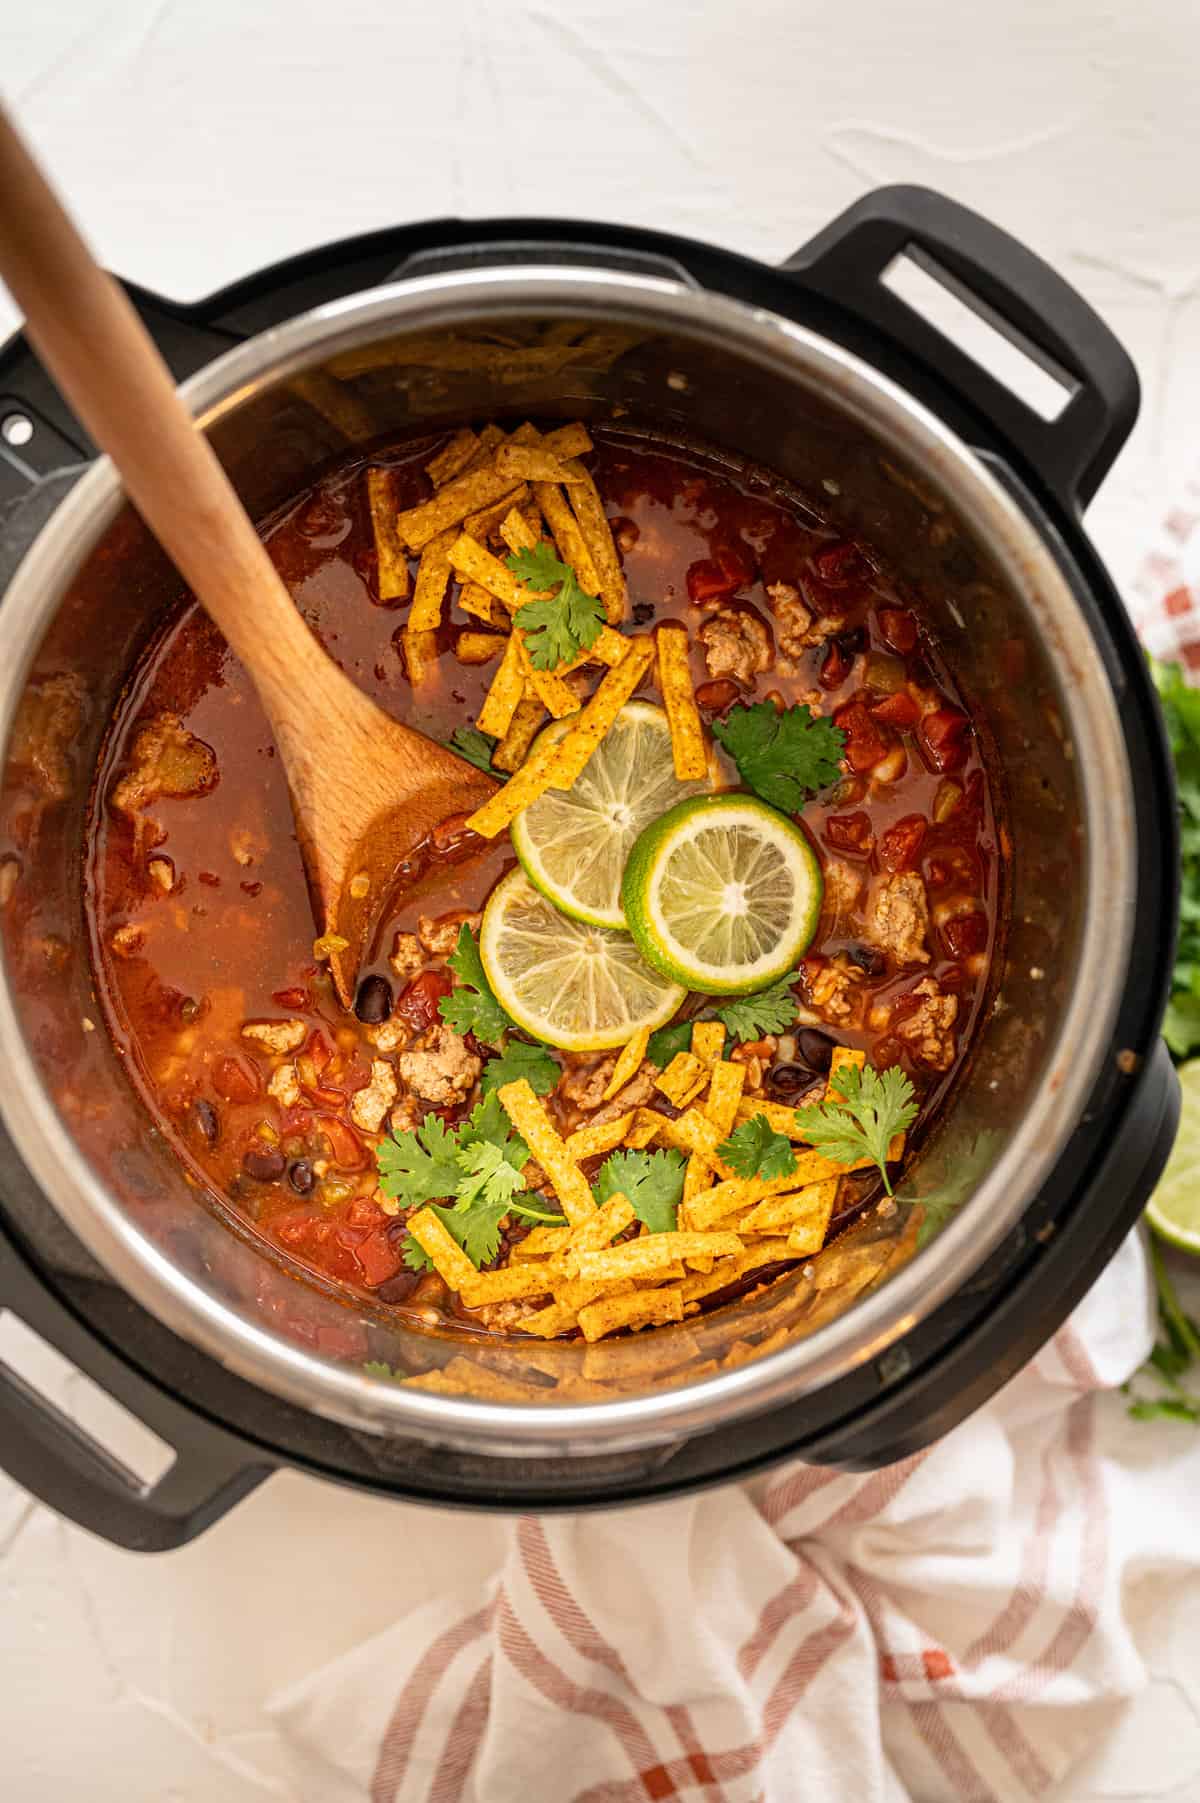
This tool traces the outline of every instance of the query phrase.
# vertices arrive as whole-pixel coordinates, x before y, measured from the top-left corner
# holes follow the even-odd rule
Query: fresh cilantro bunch
[[[555,670],[561,663],[570,662],[593,645],[605,623],[603,601],[582,591],[572,567],[558,559],[552,546],[543,540],[534,547],[511,554],[506,565],[531,591],[553,591],[541,598],[527,601],[515,612],[515,623],[526,633],[525,643],[532,665],[539,670]]]
[[[653,1232],[672,1232],[676,1227],[678,1205],[682,1196],[686,1163],[682,1153],[672,1149],[650,1153],[643,1151],[622,1151],[612,1154],[601,1168],[593,1190],[597,1201],[601,1205],[613,1195],[624,1194],[633,1207],[637,1218]]]
[[[773,1129],[764,1114],[757,1114],[741,1124],[717,1147],[717,1155],[740,1177],[770,1179],[787,1177],[796,1169],[796,1161],[788,1139]]]
[[[737,705],[722,719],[714,721],[712,729],[715,737],[736,764],[742,782],[756,794],[785,813],[797,813],[810,796],[831,785],[839,776],[846,735],[829,720],[813,714],[807,705],[799,704],[779,712],[772,703],[764,701],[750,706]]]
[[[791,988],[801,974],[794,969],[776,983],[758,993],[734,999],[713,1009],[714,1016],[724,1024],[730,1038],[743,1041],[755,1040],[765,1034],[783,1032],[795,1022],[799,1013],[799,1004]]]
[[[1165,1392],[1156,1396],[1138,1395],[1129,1407],[1129,1414],[1139,1420],[1166,1418],[1200,1424],[1200,1395],[1186,1388],[1182,1379],[1200,1363],[1200,1325],[1185,1312],[1169,1276],[1161,1250],[1151,1235],[1149,1252],[1156,1283],[1160,1334],[1140,1377],[1150,1379],[1153,1374]]]
[[[841,1095],[796,1110],[798,1131],[807,1142],[837,1163],[848,1164],[866,1156],[879,1167],[889,1196],[892,1188],[887,1168],[887,1154],[891,1139],[909,1125],[919,1111],[909,1076],[896,1065],[880,1073],[868,1065],[860,1069],[850,1066],[838,1071],[836,1082]]]
[[[1151,673],[1159,695],[1174,760],[1180,815],[1181,849],[1181,893],[1179,931],[1171,991],[1162,1030],[1170,1051],[1180,1060],[1200,1049],[1200,690],[1189,687],[1180,666],[1150,660]]]
[[[470,764],[501,781],[507,781],[507,773],[496,770],[492,763],[492,755],[498,742],[496,738],[474,727],[461,726],[456,728],[448,742],[448,747]]]
[[[499,1248],[500,1220],[511,1212],[534,1221],[560,1223],[564,1217],[516,1200],[523,1183],[522,1170],[530,1155],[524,1141],[511,1132],[507,1117],[494,1093],[484,1098],[460,1126],[452,1130],[436,1115],[428,1115],[417,1128],[383,1140],[377,1148],[380,1189],[403,1209],[429,1205],[477,1268],[493,1260]],[[433,1267],[423,1249],[408,1234],[403,1254],[410,1269],[422,1271]]]

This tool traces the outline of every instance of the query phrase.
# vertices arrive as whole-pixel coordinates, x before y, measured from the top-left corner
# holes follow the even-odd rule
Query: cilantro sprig
[[[477,939],[465,921],[460,930],[455,950],[448,959],[449,966],[460,981],[451,995],[439,999],[439,1011],[443,1020],[460,1033],[472,1032],[481,1043],[498,1046],[505,1032],[516,1024],[499,1003],[492,990],[483,967]]]
[[[1140,1420],[1167,1418],[1200,1425],[1200,1394],[1187,1388],[1183,1379],[1190,1374],[1195,1382],[1200,1359],[1200,1325],[1186,1313],[1169,1275],[1161,1248],[1151,1236],[1150,1254],[1157,1294],[1157,1308],[1160,1332],[1147,1364],[1139,1375],[1139,1381],[1152,1380],[1158,1384],[1159,1394],[1138,1393],[1129,1406],[1129,1415]]]
[[[788,1138],[774,1130],[764,1115],[756,1114],[738,1126],[717,1148],[717,1154],[739,1177],[771,1179],[790,1176],[797,1166]]]
[[[477,1268],[491,1261],[499,1250],[500,1222],[509,1213],[534,1221],[560,1223],[564,1217],[518,1199],[529,1154],[524,1141],[510,1131],[508,1119],[493,1093],[478,1104],[466,1121],[452,1131],[437,1115],[430,1115],[417,1127],[383,1140],[377,1148],[380,1189],[403,1209],[429,1205]],[[411,1235],[405,1237],[404,1260],[411,1269],[421,1271],[432,1268],[428,1257]]]
[[[515,1038],[510,1033],[499,1056],[486,1062],[481,1076],[482,1094],[487,1096],[506,1084],[525,1078],[538,1096],[548,1095],[554,1090],[562,1074],[561,1068],[546,1047]]]
[[[677,1054],[690,1048],[693,1023],[689,1020],[662,1028],[652,1033],[647,1044],[646,1057],[661,1070],[665,1070]]]
[[[736,764],[742,782],[767,802],[788,814],[798,812],[809,797],[838,780],[846,735],[828,719],[815,715],[802,703],[779,712],[772,703],[764,701],[749,706],[735,705],[724,718],[713,722],[713,734]]]
[[[525,602],[514,615],[516,624],[525,632],[525,643],[533,668],[552,671],[565,662],[570,662],[593,645],[605,623],[603,601],[583,591],[571,566],[558,559],[552,546],[543,540],[533,547],[510,554],[506,566],[532,591],[541,592],[542,597]]]
[[[839,1095],[797,1110],[797,1131],[808,1143],[837,1163],[849,1164],[865,1156],[879,1167],[888,1195],[893,1193],[887,1166],[888,1150],[893,1137],[909,1125],[919,1111],[911,1080],[897,1065],[881,1072],[868,1065],[860,1069],[850,1066],[839,1071],[836,1079]]]
[[[650,1153],[643,1151],[623,1151],[612,1154],[601,1168],[594,1189],[597,1202],[601,1204],[615,1194],[624,1194],[634,1208],[635,1216],[653,1232],[673,1232],[677,1223],[677,1209],[682,1196],[686,1162],[681,1152],[669,1149]]]
[[[498,742],[496,738],[474,727],[461,726],[456,728],[448,742],[448,747],[470,764],[501,781],[507,781],[507,773],[495,769],[492,762],[492,755]]]
[[[799,1014],[799,1003],[791,988],[801,974],[794,969],[776,983],[757,993],[736,999],[713,1008],[714,1016],[725,1025],[729,1037],[741,1041],[755,1040],[765,1034],[783,1032],[795,1022]]]

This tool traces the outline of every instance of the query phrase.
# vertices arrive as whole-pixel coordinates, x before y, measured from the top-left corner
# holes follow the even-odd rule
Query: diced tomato
[[[272,1229],[276,1238],[285,1246],[299,1248],[311,1244],[312,1230],[316,1224],[314,1217],[306,1214],[294,1216],[277,1218]]]
[[[836,642],[830,642],[827,647],[818,678],[821,687],[829,691],[839,688],[847,679],[850,669],[850,663]]]
[[[356,1053],[340,1078],[340,1087],[348,1094],[352,1094],[369,1085],[371,1075],[369,1066]]]
[[[345,1218],[349,1224],[374,1228],[386,1226],[388,1218],[371,1198],[359,1196],[352,1199],[346,1207]]]
[[[918,740],[926,762],[935,772],[942,773],[961,767],[966,760],[968,750],[967,737],[969,726],[968,716],[960,709],[944,705],[923,716],[918,729]]]
[[[854,856],[868,856],[873,844],[872,822],[866,811],[857,811],[846,815],[837,815],[827,818],[824,829],[824,835],[828,843],[836,849]]]
[[[839,541],[814,554],[813,564],[822,582],[830,588],[843,588],[868,582],[872,574],[871,568],[859,547],[849,541]]]
[[[319,1073],[323,1072],[333,1056],[333,1048],[322,1030],[317,1028],[310,1036],[306,1049],[315,1069]]]
[[[871,708],[872,717],[900,731],[906,731],[916,725],[920,717],[920,711],[913,697],[906,690],[899,690]]]
[[[311,1006],[311,995],[308,989],[304,987],[296,986],[283,989],[274,993],[272,999],[280,1007],[293,1010],[306,1009]]]
[[[889,872],[896,873],[912,870],[915,866],[927,829],[925,816],[914,814],[903,817],[885,832],[879,841],[878,856],[881,867]]]
[[[329,1141],[332,1159],[341,1168],[347,1170],[357,1170],[365,1168],[368,1162],[367,1150],[352,1129],[337,1116],[323,1114],[316,1117],[316,1125]]]
[[[901,655],[906,655],[915,649],[918,637],[918,630],[915,618],[907,609],[885,608],[879,611],[877,618],[881,636],[891,649]]]
[[[729,596],[752,581],[753,570],[746,556],[739,548],[724,546],[717,549],[713,557],[696,561],[687,569],[686,582],[689,599],[695,606]]]
[[[952,917],[941,929],[943,940],[951,957],[957,959],[970,957],[986,950],[988,938],[988,925],[986,916],[980,910]]]
[[[355,1254],[362,1271],[362,1280],[367,1287],[374,1288],[386,1282],[400,1270],[403,1256],[382,1230],[368,1236],[356,1249]]]
[[[870,769],[886,755],[888,746],[862,701],[857,700],[846,703],[833,714],[834,724],[847,735],[844,755],[852,770],[860,772]]]
[[[450,994],[454,981],[449,971],[431,971],[420,972],[403,990],[395,1005],[394,1012],[417,1032],[425,1031],[440,1019],[438,1004],[441,998]]]
[[[977,893],[980,886],[980,871],[978,861],[972,851],[964,846],[951,843],[938,846],[926,859],[925,874],[929,887],[939,890],[958,888]]]
[[[213,1082],[218,1094],[228,1101],[244,1103],[252,1101],[261,1093],[261,1080],[256,1067],[239,1058],[228,1056],[219,1060],[214,1068]]]

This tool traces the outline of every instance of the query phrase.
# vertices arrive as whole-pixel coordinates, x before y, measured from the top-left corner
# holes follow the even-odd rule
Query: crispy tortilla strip
[[[653,655],[652,642],[647,638],[629,639],[626,653],[620,664],[608,671],[596,690],[579,714],[578,720],[559,742],[551,778],[551,786],[569,791],[623,707],[643,680]]]
[[[704,780],[708,771],[708,760],[703,728],[695,700],[689,664],[688,635],[685,626],[665,622],[656,632],[659,680],[671,735],[675,774],[681,780]]]
[[[450,577],[449,551],[455,541],[456,533],[452,530],[437,535],[425,546],[419,561],[412,606],[408,622],[409,631],[434,630],[441,622],[444,600]]]
[[[560,1279],[553,1298],[576,1310],[603,1298],[633,1294],[636,1287],[634,1281],[627,1277],[592,1280],[574,1277]]]
[[[501,655],[506,649],[509,635],[498,634],[465,629],[459,633],[455,645],[455,655],[461,663],[473,666],[482,665]]]
[[[593,450],[594,445],[585,425],[579,420],[554,429],[540,437],[535,433],[532,442],[540,443],[541,447],[560,460],[575,458]]]
[[[494,737],[503,738],[508,731],[519,703],[525,693],[525,678],[519,645],[514,635],[510,636],[502,659],[477,717],[477,724],[480,730]]]
[[[661,1132],[663,1143],[691,1154],[698,1153],[714,1165],[718,1171],[724,1172],[729,1168],[715,1155],[723,1137],[700,1111],[693,1107],[688,1109],[675,1120],[668,1120],[664,1117]]]
[[[494,461],[460,475],[446,484],[432,499],[403,512],[398,516],[397,531],[413,551],[421,551],[430,540],[453,527],[458,527],[466,517],[490,506],[514,488],[511,478],[496,471]]]
[[[796,1110],[790,1106],[774,1103],[756,1097],[738,1101],[736,1112],[736,1120],[739,1125],[761,1114],[774,1131],[796,1141],[802,1141],[803,1137],[796,1125]]]
[[[547,1175],[562,1204],[564,1214],[574,1226],[598,1211],[590,1187],[577,1165],[567,1152],[564,1142],[526,1079],[500,1086],[497,1096],[520,1136],[524,1139],[532,1157]]]
[[[568,462],[566,466],[572,479],[568,492],[568,498],[597,573],[599,582],[598,592],[605,605],[606,617],[611,625],[619,624],[626,612],[626,586],[618,554],[599,493],[591,474],[579,464]]]
[[[711,1078],[708,1096],[704,1105],[704,1112],[722,1140],[732,1133],[746,1076],[745,1064],[719,1060],[711,1068]]]
[[[777,1237],[763,1240],[745,1249],[739,1257],[718,1263],[710,1273],[699,1273],[685,1278],[678,1288],[686,1307],[696,1304],[705,1296],[728,1286],[760,1267],[792,1259],[795,1255],[790,1252],[786,1238]]]
[[[570,662],[560,665],[557,674],[566,675],[589,664],[602,663],[611,668],[620,663],[628,647],[628,641],[625,636],[606,625],[602,626],[591,646]]]
[[[514,445],[510,443],[500,448],[496,454],[496,467],[516,482],[539,482],[555,484],[571,484],[581,480],[581,476],[575,472],[582,466],[566,464],[557,456],[543,446]]]
[[[453,435],[442,448],[424,467],[435,489],[440,488],[463,472],[474,459],[480,447],[480,438],[471,428],[462,428]]]
[[[572,688],[556,673],[535,668],[529,655],[525,631],[514,624],[513,635],[519,643],[526,688],[532,688],[544,706],[556,720],[580,712],[580,700]]]
[[[631,1295],[604,1299],[587,1305],[579,1311],[578,1324],[587,1342],[593,1342],[624,1328],[635,1328],[681,1321],[683,1317],[683,1299],[679,1290],[672,1288],[636,1292]]]
[[[511,617],[501,603],[479,584],[469,581],[462,584],[458,597],[458,605],[467,614],[491,626],[508,631]]]
[[[611,1101],[616,1095],[637,1072],[645,1056],[650,1034],[649,1026],[639,1029],[620,1051],[602,1097],[603,1102]]]
[[[553,1258],[562,1249],[572,1230],[568,1226],[557,1227],[546,1224],[534,1226],[524,1238],[514,1243],[509,1254],[510,1261],[521,1261],[531,1259]]]
[[[792,1250],[805,1257],[819,1252],[825,1241],[838,1190],[838,1180],[830,1179],[760,1203],[739,1218],[738,1231],[744,1233],[778,1233],[786,1230]]]
[[[554,1301],[540,1311],[523,1317],[519,1323],[519,1331],[542,1338],[551,1339],[571,1331],[577,1326],[577,1310],[564,1303]]]
[[[581,1376],[569,1373],[561,1376],[555,1385],[553,1396],[555,1402],[597,1401],[616,1400],[621,1399],[621,1392],[613,1387],[588,1380]]]
[[[477,583],[499,599],[511,614],[528,601],[547,597],[550,591],[532,591],[493,554],[463,532],[452,544],[449,556],[451,565],[460,578]]]
[[[766,1198],[801,1189],[810,1184],[838,1178],[845,1172],[866,1168],[874,1161],[864,1158],[843,1166],[832,1163],[815,1151],[797,1156],[794,1170],[786,1176],[769,1179],[754,1178],[746,1179],[733,1178],[719,1183],[689,1202],[689,1217],[694,1227],[703,1230],[734,1213]]]
[[[468,516],[462,523],[462,532],[480,542],[495,537],[501,522],[509,511],[525,499],[529,492],[526,485],[520,484],[488,507]]]
[[[510,553],[514,555],[523,550],[533,549],[540,540],[540,534],[530,520],[528,510],[524,508],[512,509],[501,523],[500,536]]]
[[[711,1066],[721,1059],[725,1038],[725,1027],[720,1021],[696,1021],[693,1025],[691,1047],[692,1052]]]
[[[586,1280],[596,1281],[663,1274],[665,1269],[686,1257],[736,1258],[744,1251],[742,1239],[731,1233],[666,1232],[651,1234],[601,1250],[581,1252],[578,1257],[579,1275]]]
[[[829,1075],[824,1093],[826,1099],[843,1099],[836,1087],[836,1079],[839,1071],[848,1067],[862,1069],[866,1061],[866,1051],[839,1046],[834,1048]]]
[[[682,1259],[678,1259],[656,1268],[651,1274],[633,1278],[634,1287],[640,1289],[653,1288],[665,1282],[684,1278],[687,1272],[687,1267]]]
[[[655,1079],[655,1086],[677,1107],[684,1107],[688,1096],[693,1092],[698,1082],[702,1085],[709,1080],[709,1072],[705,1062],[688,1051],[680,1051]]]
[[[707,1160],[700,1153],[693,1153],[689,1157],[685,1175],[682,1202],[685,1207],[709,1185],[711,1168]]]
[[[626,1136],[626,1146],[631,1149],[643,1149],[658,1138],[665,1117],[650,1109],[639,1107],[635,1112],[635,1121]]]
[[[466,827],[487,838],[493,838],[506,828],[515,816],[548,788],[558,751],[558,745],[544,744],[535,748],[517,772],[468,819]]]
[[[581,1254],[603,1249],[632,1223],[634,1216],[633,1206],[623,1194],[615,1193],[590,1216],[584,1219],[570,1229],[566,1243],[557,1254],[556,1262],[563,1277],[579,1276],[578,1261]]]
[[[398,512],[394,497],[392,473],[389,469],[369,469],[367,473],[368,498],[378,566],[378,591],[382,601],[406,599],[409,593],[409,572],[406,552],[396,527]]]
[[[590,551],[562,489],[555,484],[535,482],[532,486],[534,496],[550,529],[561,561],[572,566],[579,585],[586,594],[597,596],[601,593],[599,575]]]
[[[416,688],[433,675],[437,666],[437,636],[435,631],[415,629],[408,623],[403,630],[402,644],[405,667],[411,684]]]
[[[408,1231],[429,1257],[438,1273],[452,1290],[461,1292],[466,1285],[478,1280],[480,1273],[437,1216],[427,1208],[422,1208],[408,1220]]]
[[[526,689],[523,693],[504,736],[493,752],[491,761],[494,769],[512,773],[521,766],[540,727],[546,711],[539,696]]]
[[[479,1272],[470,1284],[464,1284],[460,1294],[467,1307],[474,1308],[503,1301],[551,1295],[554,1285],[551,1263],[546,1260],[529,1260],[491,1272]]]
[[[612,1121],[579,1129],[569,1135],[565,1142],[568,1153],[576,1162],[591,1157],[604,1155],[622,1145],[626,1134],[634,1122],[634,1111],[631,1110]]]

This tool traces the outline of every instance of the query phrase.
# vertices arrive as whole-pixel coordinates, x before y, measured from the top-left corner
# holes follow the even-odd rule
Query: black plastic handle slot
[[[271,1461],[241,1439],[190,1411],[138,1374],[83,1325],[31,1268],[7,1233],[0,1229],[0,1304],[114,1398],[176,1454],[172,1463],[157,1482],[143,1486],[125,1465],[4,1364],[0,1362],[0,1462],[13,1480],[55,1511],[124,1549],[148,1552],[170,1550],[188,1542],[237,1503],[275,1469]]]
[[[995,225],[950,198],[920,187],[900,186],[879,189],[849,208],[782,266],[810,289],[855,314],[925,365],[935,385],[954,390],[1009,442],[1044,485],[1074,514],[1089,502],[1134,425],[1139,403],[1139,383],[1133,363],[1113,333],[1080,294],[1043,260]],[[1068,389],[1065,403],[1052,419],[1043,416],[898,294],[886,278],[898,258],[908,258],[975,311]]]

